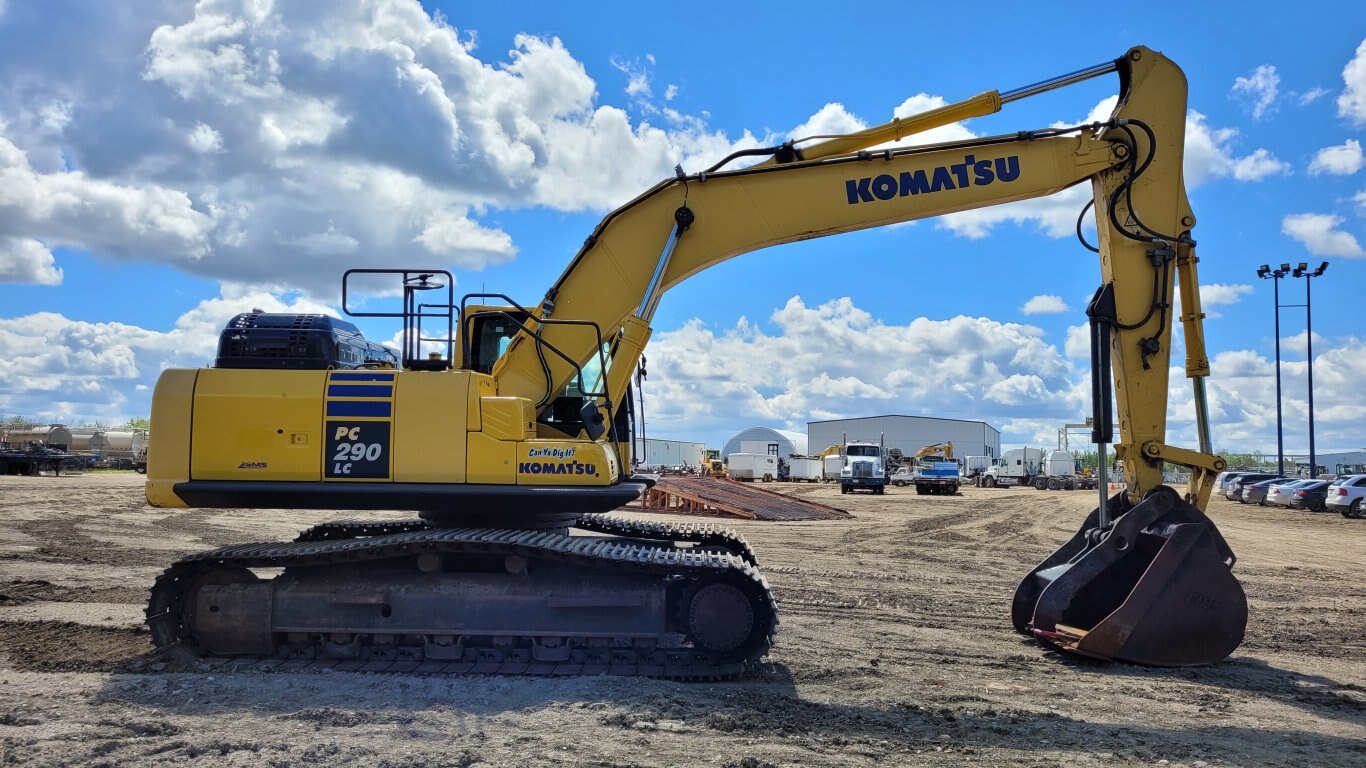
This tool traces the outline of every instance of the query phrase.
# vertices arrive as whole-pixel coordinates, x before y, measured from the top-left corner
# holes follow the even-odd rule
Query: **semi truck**
[[[1094,478],[1079,474],[1076,460],[1068,451],[1062,450],[1047,451],[1034,448],[1018,448],[1005,451],[1000,459],[979,478],[979,484],[983,487],[1031,486],[1038,490],[1060,490],[1093,489],[1097,486]]]
[[[842,466],[839,479],[841,493],[845,494],[855,490],[866,490],[876,494],[884,494],[887,480],[884,458],[884,449],[881,444],[868,441],[847,441],[844,445]]]
[[[1094,476],[1080,472],[1079,461],[1067,450],[1056,450],[1049,453],[1043,472],[1032,479],[1031,484],[1037,490],[1089,490],[1097,488]]]
[[[1017,448],[1005,451],[999,459],[983,473],[980,484],[984,487],[1006,487],[1030,484],[1043,470],[1045,459],[1044,449],[1030,448]]]

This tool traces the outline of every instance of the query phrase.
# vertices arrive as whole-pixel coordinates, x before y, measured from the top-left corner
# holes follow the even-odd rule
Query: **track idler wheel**
[[[149,627],[154,645],[178,661],[191,662],[207,653],[239,653],[246,652],[269,653],[273,647],[259,643],[247,650],[218,648],[212,633],[206,642],[204,631],[207,626],[211,628],[229,627],[228,636],[239,634],[245,626],[269,621],[269,609],[253,611],[255,615],[245,616],[238,612],[222,612],[218,595],[225,591],[249,589],[254,585],[264,586],[251,571],[241,568],[218,568],[188,577],[187,583],[164,583],[165,575],[154,588],[147,612]]]
[[[774,622],[771,610],[763,595],[747,585],[722,579],[704,581],[694,585],[688,592],[681,605],[683,629],[689,640],[697,647],[706,651],[723,654],[735,660],[746,658],[766,647],[765,637],[772,631]]]
[[[1235,650],[1243,639],[1247,618],[1247,601],[1242,587],[1230,571],[1236,558],[1212,521],[1169,487],[1161,486],[1127,512],[1123,492],[1108,500],[1113,523],[1107,531],[1098,529],[1099,510],[1094,510],[1074,537],[1029,573],[1016,590],[1012,606],[1012,622],[1018,631],[1051,646],[1082,655],[1157,666],[1180,666],[1217,663]]]

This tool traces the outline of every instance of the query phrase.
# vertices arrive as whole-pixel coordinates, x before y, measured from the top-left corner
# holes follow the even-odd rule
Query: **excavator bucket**
[[[1112,526],[1101,530],[1099,509],[1093,511],[1076,536],[1038,566],[1018,586],[1012,605],[1012,620],[1017,631],[1067,651],[1091,657],[1158,666],[1181,666],[1217,663],[1240,645],[1247,622],[1247,603],[1243,589],[1230,571],[1236,558],[1212,521],[1170,488],[1162,486],[1129,510],[1122,492],[1108,501]]]

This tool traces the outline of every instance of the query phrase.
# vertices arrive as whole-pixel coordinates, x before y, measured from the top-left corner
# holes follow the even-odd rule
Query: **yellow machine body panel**
[[[538,437],[534,405],[526,398],[489,396],[491,381],[488,376],[461,370],[433,372],[302,371],[251,369],[171,370],[160,380],[155,398],[161,450],[149,458],[149,492],[159,506],[183,506],[172,486],[188,480],[370,482],[576,486],[611,485],[618,476],[618,461],[607,443]]]
[[[201,369],[194,386],[193,429],[190,444],[190,478],[198,480],[246,480],[315,481],[320,479],[325,371]]]
[[[483,432],[469,432],[467,439],[467,482],[474,484],[498,484],[511,485],[517,483],[517,443],[499,440]]]
[[[518,441],[533,438],[536,434],[536,412],[530,400],[518,397],[486,397],[480,397],[480,408],[482,423],[480,431],[496,439],[511,441]]]
[[[467,401],[471,390],[471,373],[463,371],[447,372],[410,372],[397,375],[393,441],[393,478],[395,482],[445,483],[462,483],[466,481],[466,437],[468,421]]]
[[[146,495],[149,503],[157,507],[183,508],[187,504],[174,493],[174,485],[190,477],[190,451],[185,449],[190,446],[195,385],[200,370],[171,369],[163,372],[158,379],[154,392],[152,417],[157,429],[158,448],[150,448],[148,452]]]
[[[517,447],[517,482],[522,485],[554,485],[589,486],[610,484],[618,471],[616,458],[608,444],[568,440],[538,440],[520,442]]]

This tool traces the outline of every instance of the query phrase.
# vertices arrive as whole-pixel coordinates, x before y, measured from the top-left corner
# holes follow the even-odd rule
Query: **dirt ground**
[[[160,664],[139,621],[147,588],[160,570],[182,553],[253,540],[288,540],[302,527],[347,515],[233,510],[154,511],[143,502],[139,475],[89,475],[33,478],[0,477],[0,765],[87,765],[654,766],[1093,765],[1251,766],[1366,765],[1366,523],[1326,514],[1240,506],[1217,498],[1209,511],[1240,558],[1235,570],[1249,594],[1251,614],[1246,641],[1232,658],[1214,667],[1166,670],[1065,658],[1013,633],[1007,604],[1019,578],[1071,534],[1096,501],[1093,493],[969,488],[959,497],[918,496],[901,488],[882,496],[841,496],[830,486],[789,487],[790,492],[848,508],[855,520],[815,523],[733,523],[755,548],[780,607],[778,640],[761,675],[721,685],[605,677],[560,679],[311,673],[173,673]]]

